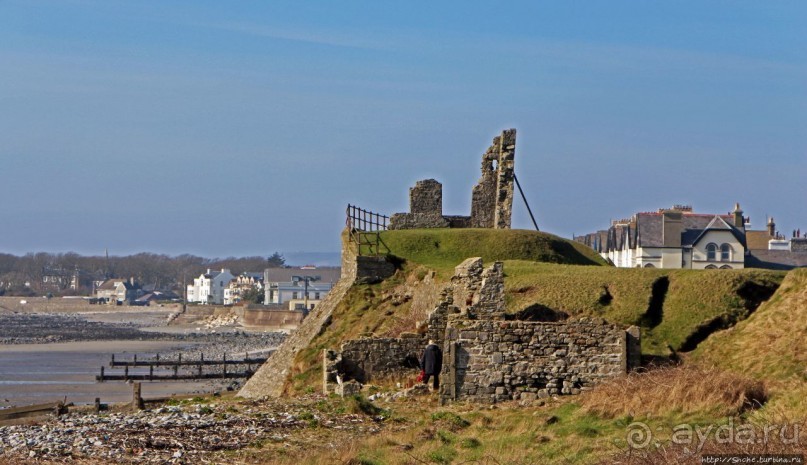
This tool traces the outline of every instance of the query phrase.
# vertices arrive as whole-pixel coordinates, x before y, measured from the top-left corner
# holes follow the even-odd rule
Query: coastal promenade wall
[[[50,299],[43,297],[0,296],[0,312],[6,311],[19,312],[44,313],[96,312],[113,311],[128,311],[148,309],[149,307],[128,306],[124,305],[120,306],[103,304],[90,304],[86,299],[80,298],[68,298],[54,297]],[[160,309],[181,309],[181,304],[164,304]]]

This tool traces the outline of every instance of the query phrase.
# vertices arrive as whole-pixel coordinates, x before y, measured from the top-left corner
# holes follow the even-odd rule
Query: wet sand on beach
[[[196,360],[202,352],[207,360],[218,359],[226,354],[230,359],[237,358],[248,352],[252,354],[265,353],[278,345],[284,337],[279,333],[247,330],[236,325],[208,328],[202,320],[170,325],[166,324],[172,309],[160,307],[92,306],[95,308],[70,309],[65,306],[50,305],[52,312],[23,311],[0,311],[0,408],[60,401],[65,399],[76,404],[92,404],[97,396],[104,403],[130,402],[132,397],[132,385],[121,381],[95,382],[103,365],[107,375],[123,375],[123,367],[115,368],[108,367],[112,353],[128,360],[135,353],[141,361],[158,353],[163,358],[175,359],[180,353],[188,360]],[[193,381],[166,381],[142,382],[142,396],[147,399],[174,395],[201,394],[219,391],[244,380],[222,379]],[[154,375],[169,375],[173,371],[168,367],[155,367]],[[129,369],[130,374],[149,374],[148,366]],[[187,368],[180,368],[180,373],[191,371]],[[219,367],[211,367],[212,372],[218,372]]]
[[[178,349],[193,350],[199,343],[184,341],[158,341],[123,340],[119,341],[94,341],[34,344],[0,345],[0,408],[58,401],[67,397],[67,401],[77,404],[91,404],[97,396],[102,403],[127,402],[131,400],[132,386],[120,381],[99,383],[94,378],[100,371],[100,367],[108,365],[111,354],[136,353],[141,356]],[[217,381],[189,382],[142,382],[143,398],[163,397],[175,394],[190,394],[221,389],[232,381]]]

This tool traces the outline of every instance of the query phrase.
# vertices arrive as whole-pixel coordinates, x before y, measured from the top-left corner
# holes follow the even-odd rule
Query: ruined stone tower
[[[419,181],[410,189],[410,212],[392,214],[389,229],[448,228],[477,228],[510,229],[514,188],[514,164],[516,129],[508,129],[493,139],[493,143],[482,156],[482,177],[472,191],[471,216],[447,216],[442,214],[442,185],[434,179]]]
[[[480,228],[509,229],[511,225],[512,208],[514,189],[514,161],[516,133],[516,129],[509,129],[493,139],[493,143],[483,156],[481,169],[482,177],[472,191],[471,227]]]

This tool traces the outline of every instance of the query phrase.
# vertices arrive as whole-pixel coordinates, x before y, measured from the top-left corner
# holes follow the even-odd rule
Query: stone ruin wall
[[[326,367],[325,384],[326,393],[333,392],[337,374],[346,380],[355,380],[361,383],[365,383],[389,376],[399,376],[405,373],[414,373],[418,369],[420,356],[426,344],[424,338],[417,334],[412,333],[400,338],[364,338],[347,342],[341,345],[341,352],[326,351],[325,357],[331,361],[330,366]]]
[[[504,279],[503,267],[501,262],[497,262],[486,269],[484,268],[482,258],[468,258],[455,268],[455,273],[452,279],[452,300],[458,314],[454,319],[483,319],[504,318],[505,308]]]
[[[410,202],[410,213],[399,213],[392,215],[390,223],[390,229],[444,228],[449,226],[449,220],[443,217],[442,210],[442,184],[433,179],[419,181],[409,190]]]
[[[481,178],[472,191],[471,216],[445,216],[442,211],[442,185],[434,179],[418,181],[414,187],[410,188],[410,213],[394,213],[390,220],[390,229],[455,228],[484,228],[507,229],[511,227],[514,180],[514,164],[516,129],[508,129],[493,139],[493,143],[482,157]]]
[[[558,323],[490,320],[466,320],[449,327],[445,345],[443,388],[440,395],[443,400],[468,400],[488,403],[509,400],[530,401],[551,396],[577,394],[606,379],[626,373],[629,369],[628,354],[629,335],[624,329],[597,319],[583,318],[579,320]]]
[[[419,361],[423,350],[430,339],[442,345],[451,299],[450,293],[444,291],[441,303],[429,316],[423,324],[425,333],[406,333],[397,338],[364,338],[347,341],[341,345],[340,352],[325,349],[323,353],[323,392],[327,394],[337,392],[341,380],[355,380],[361,383],[371,382],[380,378],[407,375],[414,379],[419,367]]]
[[[472,201],[470,227],[481,228],[510,229],[511,222],[514,182],[514,163],[516,132],[514,128],[502,132],[502,134],[493,139],[493,143],[482,157],[481,173],[482,177],[472,191]]]
[[[605,379],[625,373],[638,366],[640,361],[639,328],[633,327],[626,330],[597,318],[584,318],[560,322],[509,321],[505,319],[504,276],[501,262],[484,269],[481,258],[471,258],[456,267],[452,283],[441,294],[440,302],[424,324],[423,334],[405,334],[400,338],[367,338],[344,342],[340,352],[326,350],[324,354],[323,381],[325,393],[337,391],[337,379],[367,382],[386,376],[416,376],[417,363],[428,340],[433,339],[444,348],[441,389],[441,401],[468,400],[489,403],[507,400],[529,401],[548,396],[576,394]]]

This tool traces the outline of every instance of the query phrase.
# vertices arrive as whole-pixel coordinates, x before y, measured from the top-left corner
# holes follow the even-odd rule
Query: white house
[[[224,305],[231,305],[241,302],[243,294],[248,291],[253,289],[262,290],[263,286],[264,274],[260,272],[243,272],[226,286],[224,290]]]
[[[733,212],[723,215],[694,213],[691,206],[675,206],[670,209],[661,209],[657,212],[638,213],[629,219],[614,221],[608,230],[587,235],[577,239],[593,247],[605,258],[618,267],[707,269],[737,269],[744,268],[746,246],[745,237],[745,219],[738,203]]]
[[[224,303],[224,290],[234,278],[234,277],[227,268],[220,271],[213,271],[209,268],[206,273],[202,274],[199,278],[195,278],[193,284],[187,285],[187,301],[208,304],[216,304],[220,305]]]
[[[264,305],[288,305],[291,310],[300,309],[311,310],[321,302],[339,279],[341,274],[340,268],[336,267],[304,267],[300,268],[269,268],[265,270],[264,281],[265,296]]]

